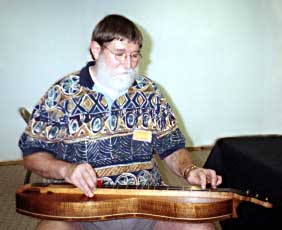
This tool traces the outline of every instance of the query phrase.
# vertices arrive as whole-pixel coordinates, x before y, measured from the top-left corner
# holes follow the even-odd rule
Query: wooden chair
[[[26,123],[28,123],[30,116],[30,112],[24,107],[20,107],[19,110],[19,112],[21,116]],[[32,174],[31,170],[27,170],[25,176],[24,180],[24,184],[28,184],[30,181],[31,174]]]

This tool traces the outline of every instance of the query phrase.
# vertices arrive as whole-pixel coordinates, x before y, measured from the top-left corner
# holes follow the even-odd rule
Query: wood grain
[[[131,187],[113,188],[97,188],[94,197],[91,198],[86,196],[77,188],[69,184],[27,184],[29,185],[20,186],[16,192],[16,211],[22,214],[42,219],[46,219],[76,221],[96,221],[126,218],[146,218],[171,221],[202,222],[208,222],[237,217],[236,208],[241,201],[248,201],[271,208],[272,204],[266,201],[262,201],[255,198],[242,195],[230,190],[202,190],[196,187],[184,187],[180,188],[162,187],[135,188]]]

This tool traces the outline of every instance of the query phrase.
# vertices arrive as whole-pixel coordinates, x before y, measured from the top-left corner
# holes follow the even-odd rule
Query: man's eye
[[[139,57],[139,53],[134,53],[130,56],[132,56],[132,58],[138,58]]]
[[[114,54],[118,57],[123,57],[124,55],[124,53],[123,53],[118,52]]]

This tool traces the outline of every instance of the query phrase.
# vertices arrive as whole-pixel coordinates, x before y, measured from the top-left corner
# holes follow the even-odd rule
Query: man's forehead
[[[135,42],[131,41],[127,39],[114,39],[114,40],[108,43],[112,48],[119,49],[123,49],[137,51],[140,49],[139,44]]]

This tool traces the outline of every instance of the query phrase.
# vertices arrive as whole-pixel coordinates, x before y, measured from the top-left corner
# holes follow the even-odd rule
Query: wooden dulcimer
[[[122,186],[116,187],[105,187],[97,188],[92,198],[86,196],[77,188],[69,184],[28,184],[19,187],[16,192],[16,209],[18,213],[38,218],[45,219],[75,221],[96,221],[126,218],[147,218],[161,220],[196,222],[208,222],[237,217],[236,210],[240,202],[246,201],[261,205],[267,208],[271,208],[272,204],[265,200],[264,201],[232,189],[207,189],[203,190],[197,187],[171,187],[167,186],[155,187]]]

